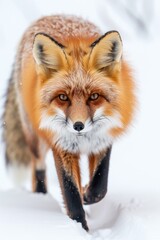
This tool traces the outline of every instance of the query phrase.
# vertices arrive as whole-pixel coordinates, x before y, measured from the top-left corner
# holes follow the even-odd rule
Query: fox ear
[[[33,56],[37,65],[37,70],[38,72],[42,72],[46,74],[50,72],[56,72],[63,68],[67,63],[63,45],[59,43],[48,35],[42,33],[38,33],[35,37],[33,47]]]
[[[109,32],[108,32],[91,44],[91,52],[89,60],[89,66],[92,66],[99,70],[108,67],[112,66],[112,70],[115,68],[113,67],[118,65],[116,64],[121,62],[122,54],[122,41],[120,35],[117,31],[111,31]]]

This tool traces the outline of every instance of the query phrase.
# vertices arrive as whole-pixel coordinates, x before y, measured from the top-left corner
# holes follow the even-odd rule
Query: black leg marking
[[[36,170],[35,176],[36,178],[36,189],[35,191],[39,193],[47,193],[46,185],[44,184],[46,184],[45,181],[45,174],[46,176],[45,170]]]
[[[84,204],[92,204],[98,202],[102,199],[103,199],[107,192],[108,178],[109,167],[109,163],[111,151],[111,146],[110,149],[109,147],[105,156],[101,161],[97,168],[95,173],[91,181],[90,182],[88,187],[83,197],[84,201]]]
[[[87,231],[89,230],[87,224],[86,220],[85,219],[85,213],[83,209],[82,202],[79,192],[73,181],[71,176],[68,176],[64,169],[63,171],[62,169],[62,177],[64,192],[64,196],[66,203],[69,217],[74,220],[81,223],[83,228]]]

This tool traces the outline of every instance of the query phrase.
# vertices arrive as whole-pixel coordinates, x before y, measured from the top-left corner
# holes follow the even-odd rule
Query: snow
[[[66,215],[51,153],[50,151],[47,157],[49,193],[47,195],[39,194],[34,194],[29,191],[31,185],[27,183],[27,191],[21,185],[17,190],[10,180],[6,172],[4,156],[4,146],[1,142],[0,155],[1,153],[0,170],[0,239],[5,240],[52,239],[117,240],[160,240],[160,176],[159,172],[160,166],[159,136],[160,130],[160,115],[159,110],[160,96],[159,92],[160,86],[159,74],[160,34],[159,28],[160,18],[160,5],[158,0],[150,1],[152,0],[117,0],[113,1],[109,0],[70,0],[66,1],[62,0],[56,1],[44,0],[46,1],[30,0],[0,0],[0,27],[1,31],[0,46],[0,77],[1,81],[0,88],[0,114],[3,109],[4,95],[14,59],[16,48],[22,34],[30,23],[41,16],[58,13],[63,13],[76,14],[89,19],[98,25],[104,32],[113,29],[119,30],[122,36],[124,48],[124,55],[131,65],[133,69],[137,85],[138,105],[137,113],[134,121],[128,133],[115,143],[111,157],[109,180],[109,190],[106,197],[100,202],[91,206],[85,207],[90,232],[86,233],[77,222],[71,220]],[[87,169],[83,168],[83,175],[86,176]]]
[[[52,239],[56,236],[58,236],[58,239],[63,239],[65,235],[65,239],[69,240],[71,235],[75,239],[81,240],[84,234],[86,234],[79,224],[69,219],[62,212],[57,202],[49,195],[45,196],[42,194],[35,194],[27,192],[17,191],[11,191],[0,194],[0,202],[2,207],[0,208],[1,212],[0,227],[1,225],[1,236],[3,236],[3,239],[10,239],[14,237],[16,239],[22,239],[22,235],[24,240],[31,239],[47,239]],[[6,225],[8,230],[10,231],[6,231]]]
[[[145,236],[144,231],[144,224],[136,212],[136,208],[139,203],[135,203],[133,200],[124,207],[110,199],[104,200],[95,207],[91,207],[87,215],[89,224],[90,224],[91,234],[86,233],[77,222],[70,220],[62,211],[57,201],[51,197],[51,195],[35,194],[27,192],[11,190],[9,191],[0,193],[0,209],[1,215],[0,219],[1,235],[5,239],[9,239],[14,236],[17,239],[21,239],[22,235],[24,239],[43,239],[47,237],[48,240],[52,239],[55,235],[59,239],[63,239],[64,235],[66,239],[85,239],[124,239],[122,240],[132,239],[143,240]],[[10,230],[6,232],[6,226]]]

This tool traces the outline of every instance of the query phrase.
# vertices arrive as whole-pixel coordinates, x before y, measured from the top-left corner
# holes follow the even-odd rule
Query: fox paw
[[[101,193],[90,192],[89,190],[87,191],[83,194],[83,203],[86,205],[93,204],[98,202],[104,198],[105,194]]]

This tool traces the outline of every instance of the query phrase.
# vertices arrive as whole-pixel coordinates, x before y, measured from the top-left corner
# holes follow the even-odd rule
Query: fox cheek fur
[[[88,230],[83,204],[92,204],[98,202],[105,196],[107,189],[109,162],[112,146],[115,139],[125,132],[131,122],[135,106],[134,85],[130,70],[128,65],[122,58],[122,41],[118,32],[112,31],[102,35],[99,29],[93,24],[80,18],[69,16],[58,15],[43,18],[34,23],[25,33],[20,44],[17,55],[13,72],[9,84],[3,119],[6,122],[3,134],[6,145],[6,155],[7,161],[13,168],[22,165],[32,165],[32,181],[33,191],[47,193],[47,185],[45,165],[45,157],[48,150],[52,150],[65,205],[69,217],[81,223],[84,229]],[[81,185],[81,178],[79,164],[80,154],[87,154],[89,163],[89,173],[90,179],[87,187],[83,188]]]

